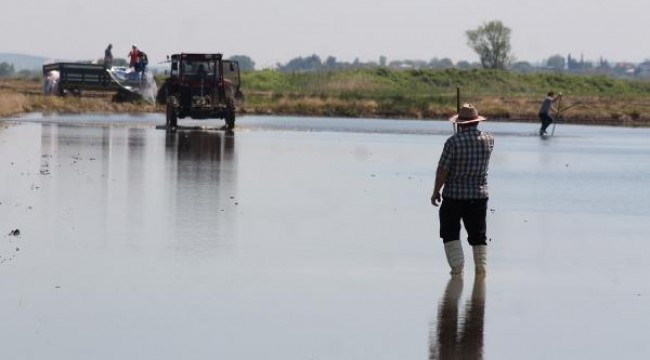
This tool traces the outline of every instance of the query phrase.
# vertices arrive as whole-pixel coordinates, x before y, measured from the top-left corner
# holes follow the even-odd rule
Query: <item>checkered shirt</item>
[[[487,178],[489,162],[494,145],[494,139],[491,134],[479,131],[476,127],[462,130],[446,140],[438,165],[447,171],[447,176],[442,193],[443,197],[454,199],[483,199],[489,197]]]

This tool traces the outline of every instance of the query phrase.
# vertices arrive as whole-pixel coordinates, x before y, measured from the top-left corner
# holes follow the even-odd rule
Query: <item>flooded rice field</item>
[[[216,130],[222,122],[193,122],[173,133],[155,128],[165,122],[162,115],[34,115],[0,121],[0,350],[6,359],[439,359],[583,359],[648,358],[650,345],[644,336],[650,331],[650,223],[650,130],[558,125],[552,138],[538,138],[538,124],[484,123],[480,127],[496,135],[489,177],[491,192],[488,217],[489,254],[487,279],[475,279],[466,241],[467,275],[461,280],[451,280],[438,231],[437,209],[429,203],[438,156],[452,130],[447,122],[263,117],[240,117],[233,133]]]

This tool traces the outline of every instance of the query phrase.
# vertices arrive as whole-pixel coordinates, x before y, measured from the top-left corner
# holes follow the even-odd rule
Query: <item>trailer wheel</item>
[[[176,110],[173,105],[171,105],[168,101],[166,108],[166,126],[168,129],[171,128],[177,128],[178,114],[177,108]]]

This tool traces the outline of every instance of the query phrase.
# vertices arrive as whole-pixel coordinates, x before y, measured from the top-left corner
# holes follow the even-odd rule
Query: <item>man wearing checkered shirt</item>
[[[450,266],[452,276],[462,276],[464,265],[464,258],[460,235],[462,221],[468,236],[468,241],[473,251],[476,275],[482,276],[486,275],[487,259],[486,224],[487,204],[489,196],[487,179],[489,162],[494,143],[493,135],[478,130],[478,123],[487,119],[478,115],[478,110],[470,104],[464,104],[458,114],[450,119],[457,126],[458,132],[446,140],[438,165],[431,202],[435,207],[441,202],[439,214],[440,222],[440,236],[443,240],[445,253]]]

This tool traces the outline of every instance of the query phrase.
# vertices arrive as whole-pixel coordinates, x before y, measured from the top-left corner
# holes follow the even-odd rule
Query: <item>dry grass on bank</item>
[[[334,115],[338,116],[361,117],[372,117],[376,115],[377,111],[377,102],[370,100],[360,100],[352,101],[333,98],[307,97],[295,99],[291,99],[286,96],[275,101],[272,110],[273,113],[288,114],[298,114],[310,116],[330,116]]]
[[[29,102],[26,96],[21,94],[11,93],[0,89],[0,117],[4,117],[19,114],[25,113]]]
[[[89,113],[140,113],[161,111],[154,105],[143,103],[116,103],[111,100],[113,93],[91,92],[85,93],[83,97],[67,96],[69,97],[43,96],[41,92],[40,83],[28,80],[2,80],[0,84],[0,118],[32,112],[40,112]]]

